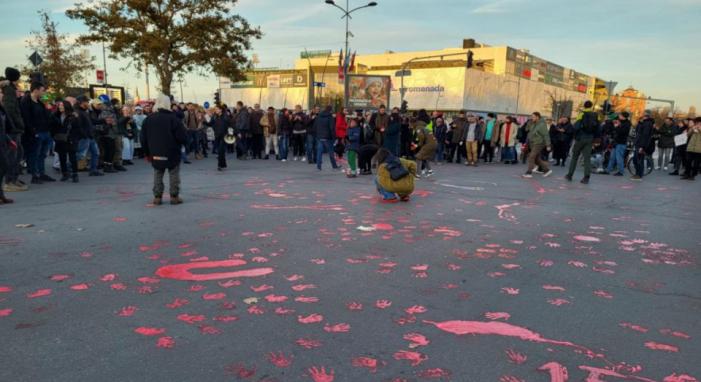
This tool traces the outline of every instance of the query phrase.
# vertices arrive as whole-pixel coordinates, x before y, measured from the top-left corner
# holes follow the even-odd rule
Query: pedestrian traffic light
[[[220,92],[218,91],[214,93],[214,99],[215,105],[221,105]]]
[[[468,69],[473,67],[473,53],[470,49],[467,54],[467,67]]]

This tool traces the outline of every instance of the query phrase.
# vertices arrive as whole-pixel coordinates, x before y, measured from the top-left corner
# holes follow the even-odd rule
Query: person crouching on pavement
[[[395,156],[388,150],[384,148],[380,148],[373,158],[373,163],[377,163],[377,176],[374,180],[378,191],[382,197],[384,202],[396,202],[400,200],[405,202],[409,200],[411,194],[414,190],[414,179],[417,174],[417,167],[415,162],[399,158]]]
[[[164,191],[163,177],[167,169],[169,173],[170,183],[170,203],[175,206],[184,202],[179,196],[180,192],[180,170],[181,148],[187,141],[187,134],[184,125],[170,109],[170,99],[166,94],[161,94],[157,97],[154,107],[155,113],[147,117],[143,124],[141,135],[142,148],[147,159],[151,161],[154,171],[154,185],[153,190],[154,196],[153,205],[160,205],[162,201],[162,195]]]

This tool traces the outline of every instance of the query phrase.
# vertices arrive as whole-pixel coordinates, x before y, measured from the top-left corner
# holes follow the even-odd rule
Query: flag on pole
[[[355,64],[356,52],[354,51],[352,56],[349,71],[351,72],[355,71]]]
[[[341,49],[339,53],[338,73],[339,80],[340,79],[344,79],[343,59],[343,49]]]
[[[344,61],[344,67],[348,73],[349,70],[350,62],[350,52],[348,51],[346,51],[346,53]]]

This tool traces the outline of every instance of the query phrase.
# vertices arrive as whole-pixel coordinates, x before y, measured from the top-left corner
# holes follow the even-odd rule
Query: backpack
[[[390,178],[394,181],[401,179],[408,175],[409,175],[409,171],[404,167],[399,159],[395,157],[388,157],[385,162],[386,168],[390,174]]]
[[[584,112],[581,120],[578,121],[579,127],[584,134],[591,135],[595,135],[598,124],[598,120],[595,113],[591,112]]]

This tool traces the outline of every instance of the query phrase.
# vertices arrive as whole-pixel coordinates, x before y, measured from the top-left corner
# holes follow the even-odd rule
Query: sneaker
[[[657,166],[656,165],[655,170],[660,170],[661,168]]]
[[[674,172],[669,173],[669,175],[674,176],[678,176],[679,174],[679,172],[678,171],[674,171]]]
[[[89,173],[89,176],[93,177],[94,176],[103,176],[105,175],[101,172],[97,171],[93,171]]]
[[[103,170],[104,173],[117,173],[118,171],[110,166],[106,166]]]
[[[580,183],[585,184],[589,184],[590,178],[588,177],[584,177],[580,182]]]
[[[162,203],[162,198],[160,197],[154,197],[153,201],[151,202],[156,206],[161,205]]]
[[[533,170],[533,173],[539,174],[543,174],[545,173],[538,168],[537,168]]]
[[[66,173],[65,175],[64,173],[60,179],[60,182],[64,182],[70,180],[70,176]]]
[[[42,181],[47,182],[54,182],[57,181],[53,178],[45,174],[43,174],[38,178]]]
[[[613,176],[619,177],[624,176],[624,174],[619,172],[615,173]]]
[[[21,192],[26,191],[28,190],[28,186],[24,185],[19,185],[16,183],[7,183],[2,186],[2,190],[5,192]]]
[[[382,201],[384,203],[396,203],[400,200],[399,199],[395,197],[396,198],[383,198]]]
[[[663,170],[664,168],[664,171],[668,171],[668,166],[664,166]]]
[[[553,172],[554,171],[550,170],[548,171],[542,175],[544,176],[542,177],[547,177],[551,175]]]
[[[606,170],[602,171],[598,174],[606,175],[610,175],[610,172]]]
[[[173,205],[178,205],[183,203],[183,200],[177,196],[171,196],[170,200],[170,204]]]
[[[281,162],[287,162],[287,160],[286,159],[282,159]]]
[[[126,172],[127,170],[126,168],[120,165],[116,165],[118,166],[114,166],[114,169],[117,171],[122,172]],[[189,164],[191,162],[184,162]]]
[[[413,176],[415,176],[415,179],[421,179],[421,175],[417,174]]]
[[[531,178],[533,177],[532,173],[526,173],[521,176],[524,178]]]
[[[570,182],[572,181],[572,177],[571,175],[567,175],[563,178],[566,180]]]
[[[11,204],[15,202],[11,199],[7,198],[3,196],[0,196],[0,204]]]
[[[400,201],[405,202],[409,202],[410,200],[410,196],[402,196],[401,198],[400,196]]]
[[[642,181],[642,178],[639,176],[635,175],[631,177],[630,180],[635,181]]]
[[[428,170],[428,175],[433,175],[434,174],[434,170],[430,169],[432,170]]]

